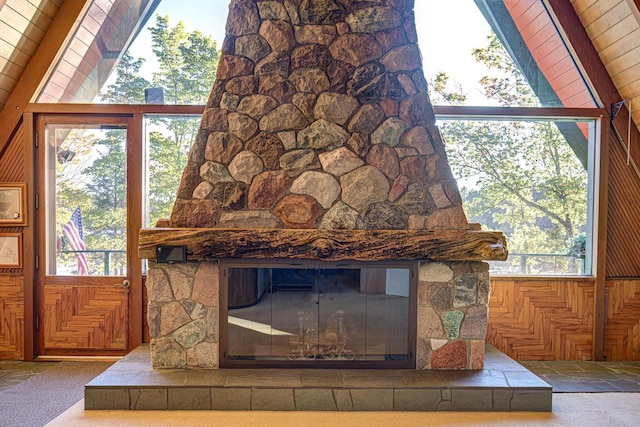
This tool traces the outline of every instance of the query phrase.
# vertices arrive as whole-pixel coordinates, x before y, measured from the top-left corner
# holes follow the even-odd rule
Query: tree
[[[555,124],[550,121],[490,121],[484,120],[466,121],[458,120],[442,122],[441,127],[446,140],[448,156],[454,172],[458,178],[465,201],[465,209],[471,221],[504,230],[511,253],[567,253],[575,238],[586,230],[587,174]],[[480,82],[487,98],[506,106],[536,106],[540,103],[496,36],[491,35],[487,47],[472,51],[476,60],[484,64],[493,75],[483,77]],[[431,81],[432,97],[441,102],[462,104],[465,98],[460,87],[450,85],[447,74],[441,73]],[[531,268],[544,268],[540,265]]]
[[[87,248],[109,251],[113,250],[126,251],[127,221],[126,201],[127,197],[126,150],[126,132],[122,129],[113,129],[105,132],[103,138],[94,143],[94,157],[97,156],[91,165],[84,170],[84,174],[90,178],[84,190],[91,196],[91,203],[83,212],[84,222],[89,225],[85,234],[85,241]],[[121,256],[112,256],[108,264],[111,274],[122,274],[126,265],[126,260]],[[103,258],[95,261],[102,263]]]
[[[109,86],[103,99],[112,102],[133,103],[144,102],[144,88],[152,85],[162,88],[166,104],[205,104],[214,82],[219,56],[216,42],[199,31],[186,32],[182,21],[174,27],[170,26],[168,16],[156,16],[156,24],[150,29],[154,59],[157,63],[157,71],[153,73],[151,83],[139,75],[142,63],[141,59],[134,60],[128,53],[124,55],[116,70],[117,76],[115,83]],[[189,152],[199,128],[199,117],[156,117],[149,120],[148,146],[149,182],[148,201],[151,224],[170,215],[182,172],[187,162]]]
[[[150,29],[152,36],[152,50],[158,62],[159,71],[153,73],[153,84],[163,88],[165,93],[165,102],[179,104],[205,104],[215,78],[219,56],[216,43],[199,31],[185,32],[184,25],[181,20],[175,27],[169,28],[169,16],[157,16],[155,26]]]
[[[116,80],[114,84],[108,86],[106,93],[100,96],[103,101],[107,101],[111,103],[128,104],[145,103],[144,89],[150,87],[150,82],[144,78],[138,75],[145,59],[140,58],[136,60],[126,51],[120,60],[116,69]]]
[[[80,128],[67,131],[62,144],[75,153],[74,159],[56,164],[56,216],[60,227],[66,223],[77,205],[81,207],[85,231],[85,242],[88,249],[101,251],[126,250],[127,210],[126,131],[117,128],[104,130]],[[151,28],[153,57],[145,60],[157,63],[157,71],[147,78],[141,74],[145,59],[135,58],[128,52],[123,53],[115,70],[115,79],[100,96],[101,100],[117,104],[145,103],[144,90],[153,85],[162,88],[167,102],[177,104],[205,104],[214,81],[219,55],[215,42],[198,31],[187,32],[181,22],[170,28],[168,17],[157,16],[155,25]],[[147,122],[149,187],[147,201],[151,215],[151,223],[170,214],[175,196],[190,148],[199,128],[199,117],[151,117]],[[87,254],[91,273],[100,273],[103,266],[103,254]],[[121,274],[126,264],[125,257],[112,255],[109,274]],[[72,254],[61,254],[58,258],[58,265],[64,264],[69,272],[74,270],[75,261]],[[61,251],[69,249],[61,238]]]

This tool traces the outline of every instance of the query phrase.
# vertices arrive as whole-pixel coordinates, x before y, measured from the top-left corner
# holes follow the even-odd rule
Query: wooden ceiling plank
[[[620,6],[624,3],[624,0],[599,0],[587,8],[580,16],[581,20],[589,22],[593,22],[598,19],[599,19],[612,10]]]
[[[50,0],[46,1],[38,0],[27,0],[32,4],[40,10],[42,14],[53,20],[59,9],[59,5],[54,2]]]
[[[30,56],[0,38],[0,57],[2,57],[12,61],[13,62],[22,67],[26,67],[30,59]]]
[[[0,19],[9,26],[21,34],[21,37],[29,37],[37,40],[43,37],[44,33],[41,28],[33,29],[34,25],[31,21],[35,14],[25,15],[11,7],[11,6],[8,2],[0,13]],[[35,35],[31,37],[30,31],[34,31]]]
[[[26,37],[18,30],[7,23],[0,20],[0,38],[5,41],[9,44],[16,47],[20,47],[23,51],[28,52],[35,52],[38,46],[39,45]]]
[[[640,46],[636,46],[635,48],[620,56],[616,57],[610,61],[606,62],[605,64],[612,74],[612,78],[617,75],[640,63]],[[636,80],[638,76],[634,76],[634,80]]]
[[[19,82],[15,87],[5,106],[0,113],[0,154],[4,152],[14,131],[21,120],[24,109],[36,96],[56,62],[64,46],[79,23],[91,0],[77,0],[75,1],[65,1],[60,9],[38,49],[29,63]]]
[[[31,3],[27,1],[21,0],[7,0],[6,5],[18,13],[26,18],[26,19],[31,20],[33,16],[37,13],[37,7]]]
[[[637,41],[640,40],[640,27],[636,26],[634,29],[626,33],[626,35],[614,42],[610,44],[607,47],[600,49],[596,44],[596,48],[598,48],[600,54],[606,61],[606,58],[616,58],[630,51],[633,47],[637,45]]]
[[[3,58],[0,58],[0,68],[2,71],[2,83],[0,83],[0,87],[14,86],[17,82],[19,80],[20,76],[24,70],[23,68],[18,66],[12,62]]]
[[[571,0],[571,2],[575,9],[578,15],[581,16],[584,11],[600,0]]]
[[[585,22],[585,29],[592,39],[613,27],[619,22],[623,20],[631,14],[631,12],[628,6],[625,2],[621,2],[611,9],[604,11],[594,19]]]
[[[609,45],[614,44],[624,37],[638,28],[638,23],[633,15],[629,15],[629,16],[620,21],[615,25],[606,31],[593,38],[593,42],[598,50],[609,48]]]

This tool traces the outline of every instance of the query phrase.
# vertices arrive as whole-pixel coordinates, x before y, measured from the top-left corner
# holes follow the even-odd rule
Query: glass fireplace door
[[[226,313],[221,313],[222,349],[222,366],[275,366],[347,365],[412,367],[415,342],[415,313],[412,295],[414,271],[411,265],[369,268],[361,266],[274,265],[259,267],[242,264],[231,264],[223,267],[225,280]]]

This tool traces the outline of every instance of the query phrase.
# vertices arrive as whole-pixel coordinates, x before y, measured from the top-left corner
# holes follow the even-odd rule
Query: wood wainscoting
[[[0,360],[22,360],[24,357],[24,322],[25,318],[24,301],[24,281],[22,276],[18,276],[6,274],[0,275]]]
[[[489,307],[489,320],[487,340],[498,349],[516,360],[593,360],[593,347],[594,297],[595,279],[495,278],[491,280],[491,295]]]
[[[109,286],[70,286],[58,284],[45,286],[43,293],[44,317],[42,321],[45,326],[42,340],[41,353],[45,354],[49,350],[63,349],[71,351],[72,349],[85,350],[101,350],[105,352],[112,350],[123,352],[127,350],[127,294],[120,289]]]
[[[604,351],[607,361],[640,361],[640,279],[638,280],[610,280],[606,282],[606,312],[604,332]]]

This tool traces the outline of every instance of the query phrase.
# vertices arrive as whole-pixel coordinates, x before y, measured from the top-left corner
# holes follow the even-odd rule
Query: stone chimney
[[[218,368],[221,353],[219,335],[220,313],[227,301],[220,301],[219,259],[237,258],[381,261],[412,260],[419,265],[419,280],[415,289],[415,363],[417,369],[482,369],[489,297],[488,265],[480,260],[507,259],[503,233],[474,230],[467,222],[429,98],[416,36],[413,0],[231,0],[224,42],[217,77],[202,118],[201,127],[186,166],[168,228],[141,230],[139,255],[154,260],[159,245],[186,246],[187,264],[150,263],[147,281],[152,360],[156,368]]]
[[[292,0],[278,1],[232,0],[217,78],[202,119],[201,128],[191,152],[170,221],[170,227],[373,229],[469,229],[457,186],[452,175],[427,92],[416,35],[412,0]]]

